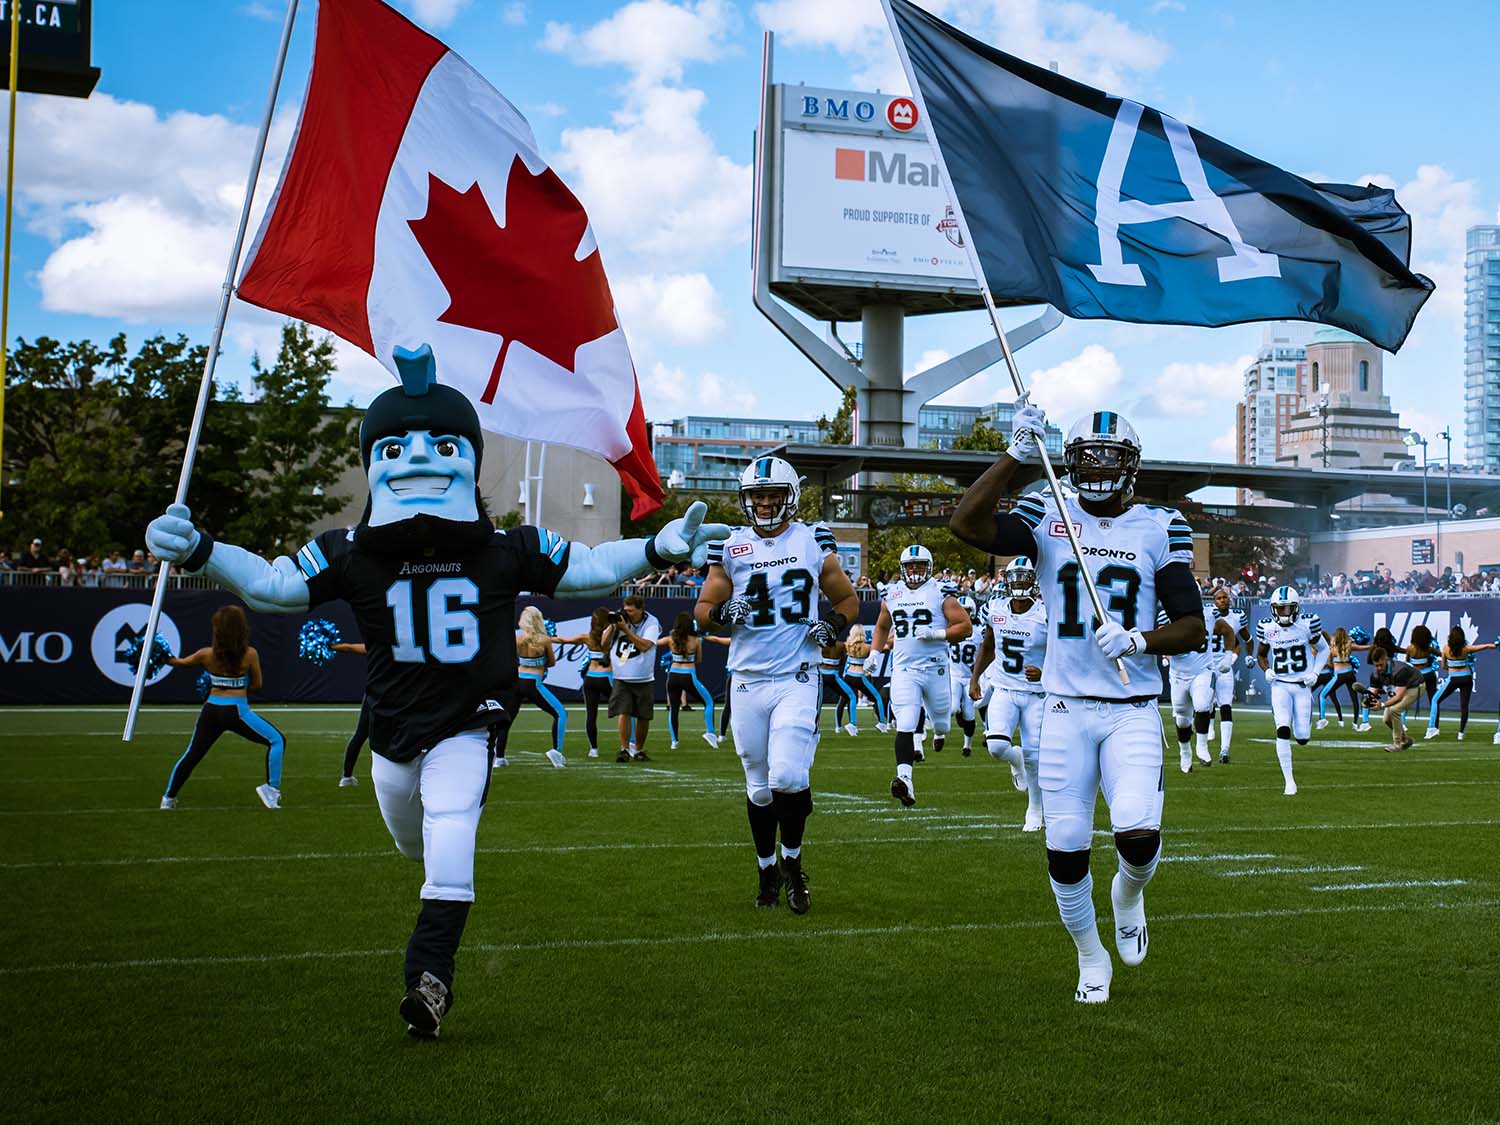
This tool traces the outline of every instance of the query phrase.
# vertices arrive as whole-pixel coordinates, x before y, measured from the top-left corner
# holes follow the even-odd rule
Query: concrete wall
[[[1456,573],[1475,574],[1482,565],[1500,564],[1500,518],[1459,521],[1444,521],[1312,535],[1309,548],[1311,559],[1323,572],[1352,574],[1357,571],[1388,567],[1397,578],[1413,570],[1423,570],[1440,575],[1445,567],[1452,567]],[[1411,561],[1413,540],[1433,539],[1435,554],[1433,565],[1414,565]]]
[[[592,455],[561,446],[547,446],[544,487],[540,504],[540,522],[566,538],[590,545],[619,538],[621,526],[620,488],[614,467]],[[519,499],[527,443],[508,437],[487,433],[479,485],[491,515],[497,518],[514,509],[525,510]],[[368,492],[364,470],[357,464],[342,477],[331,493],[349,498],[343,509],[314,526],[314,532],[356,523],[363,511]],[[584,508],[585,484],[592,484],[593,506]],[[532,469],[535,474],[540,446],[534,444]],[[538,522],[534,514],[524,522]]]

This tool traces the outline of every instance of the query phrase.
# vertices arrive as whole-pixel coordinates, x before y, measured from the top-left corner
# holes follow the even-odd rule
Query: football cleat
[[[1205,765],[1211,765],[1213,760],[1209,748],[1205,745],[1197,748],[1195,752],[1198,761]]]
[[[808,912],[810,905],[810,896],[807,878],[802,868],[799,857],[794,858],[783,856],[780,861],[782,879],[786,888],[787,905],[794,914],[802,915]]]
[[[431,973],[424,971],[418,983],[408,990],[399,1007],[399,1013],[408,1025],[408,1034],[415,1038],[432,1039],[438,1038],[441,1023],[451,1005],[451,994],[449,989]]]
[[[782,878],[780,868],[774,862],[768,866],[759,868],[759,889],[755,902],[756,908],[772,908],[779,905]]]
[[[933,744],[933,751],[936,753],[943,751],[945,743],[945,738],[942,736],[935,736]]]
[[[1222,752],[1219,757],[1219,763],[1225,765],[1230,764],[1231,759],[1228,752]]]
[[[899,801],[905,807],[913,807],[916,803],[913,784],[909,781],[899,776],[892,780],[890,788],[891,795]]]
[[[556,749],[550,749],[546,751],[546,757],[553,767],[560,769],[566,766],[566,759],[562,752]]]
[[[925,751],[920,746],[914,747],[914,763],[925,763]]]
[[[1023,832],[1030,833],[1042,830],[1045,824],[1044,815],[1042,809],[1028,806],[1022,828]]]
[[[1440,733],[1439,727],[1429,726],[1423,736],[1424,740],[1429,740],[1438,737]]]
[[[339,787],[353,787],[357,786],[357,778],[353,776],[348,776],[344,777],[341,777],[338,783]]]
[[[1106,954],[1102,962],[1085,961],[1081,955],[1079,959],[1079,978],[1074,1000],[1080,1003],[1095,1004],[1106,1003],[1109,998],[1110,985],[1112,977],[1112,963]]]
[[[967,758],[972,756],[972,749],[971,745],[965,745],[961,751],[961,756]]]
[[[264,784],[256,787],[255,791],[264,806],[269,809],[275,810],[281,808],[281,790],[268,784]]]
[[[1111,884],[1111,896],[1114,913],[1116,949],[1125,965],[1133,966],[1141,964],[1147,955],[1149,940],[1144,904],[1144,892],[1137,892],[1132,903],[1122,883],[1121,875],[1117,872]]]
[[[714,750],[720,748],[720,736],[711,731],[706,731],[702,737]]]
[[[1027,792],[1027,783],[1023,760],[1008,761],[1014,788],[1020,792]]]
[[[1292,796],[1297,794],[1298,788],[1294,780],[1288,779],[1285,784],[1284,791],[1284,796]]]
[[[177,808],[177,798],[163,795],[159,808],[162,810],[173,810]],[[1497,736],[1497,740],[1500,740],[1500,736]]]

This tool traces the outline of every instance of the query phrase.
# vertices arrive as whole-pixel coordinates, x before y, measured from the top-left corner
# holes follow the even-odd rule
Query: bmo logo
[[[916,104],[910,98],[899,97],[891,100],[888,104],[886,110],[887,123],[894,129],[901,132],[908,132],[918,124],[918,110]]]

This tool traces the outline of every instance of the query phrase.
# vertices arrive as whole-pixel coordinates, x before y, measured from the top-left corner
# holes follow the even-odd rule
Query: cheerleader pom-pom
[[[146,673],[148,678],[153,677],[173,654],[171,647],[163,636],[159,633],[155,635],[147,658]],[[141,636],[134,636],[126,644],[123,653],[130,668],[134,671],[138,670],[143,645]]]
[[[1371,638],[1369,633],[1363,627],[1357,626],[1349,631],[1349,635],[1354,642],[1358,644],[1368,644]]]
[[[335,656],[332,646],[340,641],[340,633],[337,626],[331,621],[326,619],[313,619],[304,623],[299,631],[298,644],[299,657],[317,666],[327,665]]]
[[[199,698],[205,700],[209,697],[212,684],[212,678],[210,673],[205,670],[198,676],[195,686]]]
[[[546,634],[550,637],[556,637],[558,634],[558,628],[556,622],[551,619],[544,619],[544,626]]]

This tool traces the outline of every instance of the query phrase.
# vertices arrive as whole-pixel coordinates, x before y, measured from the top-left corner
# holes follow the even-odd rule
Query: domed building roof
[[[1315,330],[1310,345],[1348,343],[1365,344],[1369,342],[1358,336],[1331,325],[1321,325]]]

